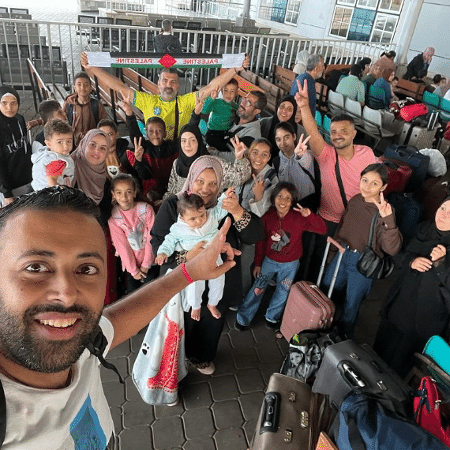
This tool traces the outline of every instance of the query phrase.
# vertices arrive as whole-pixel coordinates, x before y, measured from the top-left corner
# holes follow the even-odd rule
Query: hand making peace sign
[[[235,159],[241,159],[248,148],[247,147],[244,143],[240,141],[238,136],[234,136],[236,137],[230,138],[230,140],[235,150]]]
[[[144,153],[144,149],[142,145],[142,137],[139,138],[139,142],[135,136],[134,140],[134,144],[135,152],[134,150],[135,157],[137,161],[142,162],[143,155]]]
[[[304,134],[302,133],[299,139],[299,141],[295,149],[294,150],[295,154],[299,157],[302,157],[306,152],[308,148],[306,144],[310,140],[310,136],[308,136],[305,140],[304,138]]]
[[[380,200],[378,203],[375,199],[374,202],[378,209],[381,217],[383,218],[388,216],[392,214],[392,208],[391,206],[384,198],[383,192],[380,192]]]

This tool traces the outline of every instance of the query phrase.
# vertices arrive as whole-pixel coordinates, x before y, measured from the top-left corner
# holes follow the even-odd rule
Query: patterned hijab
[[[200,156],[191,164],[190,169],[185,182],[182,189],[178,194],[179,197],[183,192],[188,191],[188,192],[192,191],[193,185],[202,172],[206,169],[213,169],[216,175],[218,188],[217,197],[209,204],[205,204],[206,209],[213,207],[216,203],[219,196],[221,194],[223,181],[223,171],[222,164],[217,157],[208,155],[209,156]]]
[[[101,203],[104,193],[104,187],[107,176],[106,166],[106,162],[101,163],[103,164],[91,165],[87,160],[85,154],[89,142],[98,135],[105,136],[109,148],[109,139],[105,132],[98,129],[92,129],[83,137],[78,146],[71,155],[75,163],[74,177],[72,185],[77,187],[80,189],[97,204]]]

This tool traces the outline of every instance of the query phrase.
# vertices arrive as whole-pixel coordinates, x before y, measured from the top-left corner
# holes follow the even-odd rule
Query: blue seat
[[[320,111],[316,110],[315,113],[315,119],[316,123],[319,128],[322,127],[323,123],[322,115]]]
[[[440,111],[439,115],[442,120],[447,122],[450,121],[450,101],[446,99],[442,98],[440,102]]]
[[[322,128],[323,132],[323,136],[325,140],[328,144],[331,144],[330,136],[330,132],[331,118],[326,115],[323,118],[323,123]]]
[[[440,97],[436,94],[426,91],[424,91],[423,96],[423,101],[425,104],[433,109],[439,109],[440,101]]]

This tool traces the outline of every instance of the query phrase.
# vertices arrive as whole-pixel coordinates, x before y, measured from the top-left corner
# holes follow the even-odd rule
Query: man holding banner
[[[104,53],[99,54],[83,52],[81,56],[81,65],[97,77],[103,79],[114,90],[120,92],[128,98],[133,98],[133,105],[142,111],[145,123],[150,117],[156,116],[160,117],[166,122],[167,139],[174,139],[178,136],[178,132],[184,125],[188,123],[192,112],[195,108],[196,98],[202,100],[209,96],[214,91],[219,90],[231,80],[235,75],[249,66],[249,57],[242,55],[224,55],[223,59],[218,57],[202,58],[197,58],[192,55],[188,58],[177,58],[167,55],[160,57],[148,57],[116,58]],[[134,90],[126,85],[119,79],[103,70],[98,66],[109,67],[118,67],[126,65],[126,61],[130,61],[128,66],[163,67],[157,84],[160,94],[154,95]],[[239,60],[239,66],[230,68],[225,72],[213,79],[208,85],[197,91],[178,96],[179,83],[177,70],[173,67],[197,67],[201,65],[208,68],[219,67],[226,64],[226,56],[235,63]]]

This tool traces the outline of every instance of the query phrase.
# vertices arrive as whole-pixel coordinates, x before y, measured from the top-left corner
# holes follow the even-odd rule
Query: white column
[[[402,63],[407,62],[407,54],[422,7],[424,0],[409,0],[407,6],[406,10],[402,15],[401,30],[398,30],[396,34],[397,50],[397,62]]]

